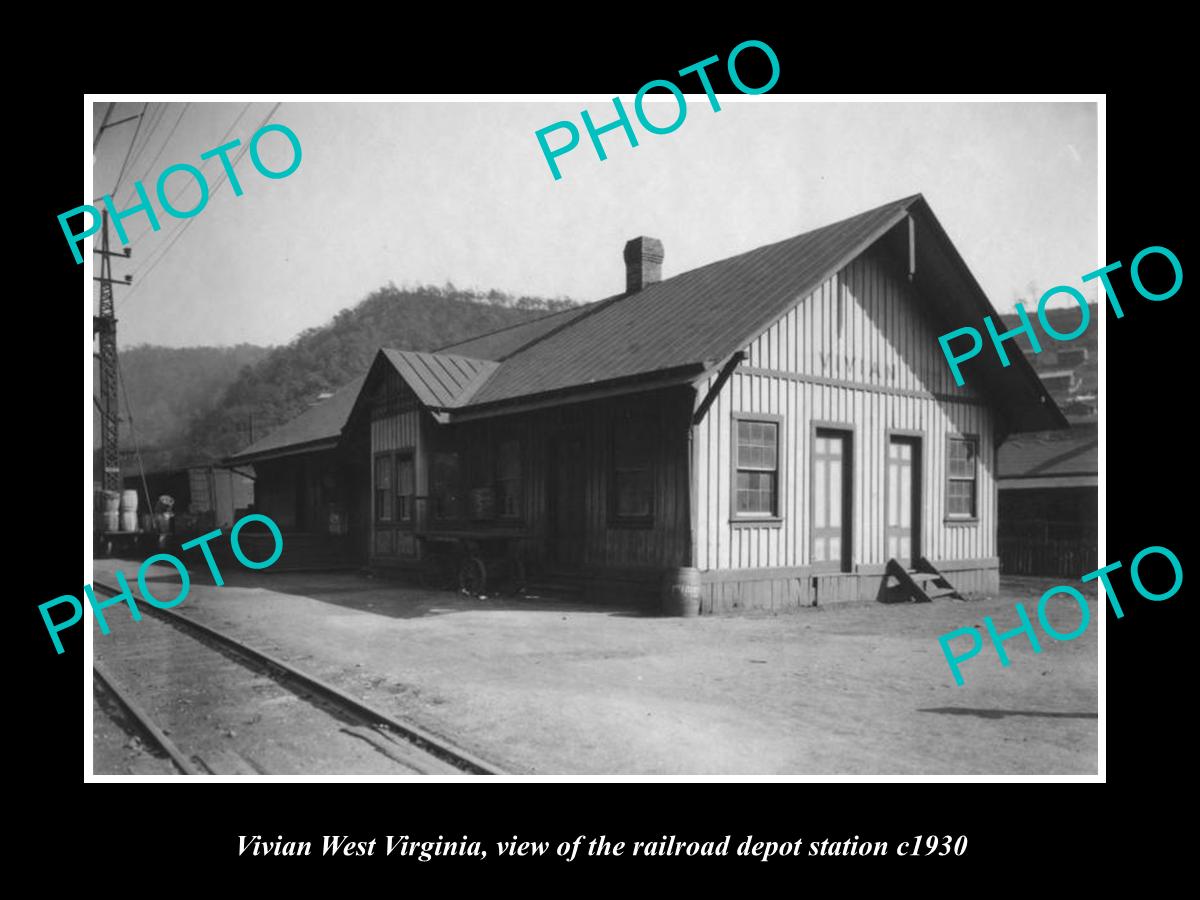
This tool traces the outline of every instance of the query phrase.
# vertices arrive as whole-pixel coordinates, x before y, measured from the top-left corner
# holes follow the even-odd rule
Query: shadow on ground
[[[1098,719],[1098,713],[1029,711],[961,708],[955,707],[917,709],[918,712],[934,713],[952,715],[976,716],[981,718],[998,719],[1013,716],[1025,716],[1049,718],[1063,718]]]
[[[404,619],[475,611],[527,611],[553,613],[584,613],[637,618],[652,616],[656,611],[634,603],[626,604],[587,602],[580,598],[530,594],[511,596],[499,594],[480,597],[449,590],[428,590],[405,581],[371,578],[355,573],[340,572],[334,573],[262,573],[242,572],[222,568],[225,588],[264,590],[286,595],[292,595],[360,611]],[[170,566],[152,568],[145,580],[152,593],[168,601],[178,595],[180,583],[178,575]],[[193,586],[215,587],[215,583],[207,570],[189,572]],[[130,577],[131,586],[137,591],[136,581]]]

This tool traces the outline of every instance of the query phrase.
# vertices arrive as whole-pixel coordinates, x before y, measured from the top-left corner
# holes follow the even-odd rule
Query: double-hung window
[[[734,454],[735,458],[734,518],[779,518],[780,453],[779,442],[779,422],[737,417],[735,424]]]
[[[950,437],[948,441],[947,468],[946,513],[948,519],[974,520],[978,516],[977,500],[978,438],[973,436]]]

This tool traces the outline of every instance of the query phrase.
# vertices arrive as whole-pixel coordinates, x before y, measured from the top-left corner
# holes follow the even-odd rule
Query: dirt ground
[[[191,595],[176,610],[231,633],[435,733],[439,733],[512,774],[704,775],[921,774],[1095,774],[1097,770],[1097,609],[1094,591],[1088,591],[1093,621],[1081,638],[1061,643],[1038,632],[1043,652],[1035,655],[1024,635],[1007,642],[1011,665],[1003,669],[990,645],[962,667],[966,685],[957,688],[936,638],[952,629],[981,625],[990,614],[1001,632],[1019,625],[1012,603],[1020,598],[1036,624],[1037,599],[1055,581],[1004,579],[997,599],[917,605],[845,604],[776,615],[674,619],[550,598],[478,599],[344,573],[227,573],[223,588],[195,576]],[[1080,621],[1076,605],[1062,599],[1051,604],[1050,622],[1064,634]],[[95,566],[99,579],[118,567],[132,577],[137,563],[101,559]],[[174,597],[175,572],[168,568],[148,582]],[[137,628],[114,609],[109,617],[115,628]]]

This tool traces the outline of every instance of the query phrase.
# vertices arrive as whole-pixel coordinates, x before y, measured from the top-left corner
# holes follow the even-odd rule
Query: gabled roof
[[[472,342],[455,346],[455,351],[487,352],[502,363],[467,403],[473,414],[488,414],[510,404],[537,398],[544,400],[608,385],[616,389],[653,377],[692,380],[722,364],[828,278],[879,241],[908,256],[908,230],[898,226],[910,219],[915,232],[915,284],[925,305],[921,313],[945,332],[968,325],[981,329],[984,315],[999,316],[920,194],[897,200],[841,221],[674,276],[633,293],[619,295],[585,306],[541,333],[526,332],[491,346]],[[1003,414],[1002,429],[1012,431],[1066,426],[1066,421],[1023,354],[1010,351],[1011,367],[1002,367],[994,354],[982,353],[963,368],[967,375]]]
[[[677,275],[630,294],[617,296],[590,306],[563,328],[510,356],[475,399],[473,405],[501,402],[545,392],[558,391],[667,370],[688,368],[700,371],[718,364],[784,313],[791,303],[808,293],[904,217],[907,209],[919,195],[890,203],[848,219]]]
[[[377,355],[367,379],[383,364],[395,369],[439,421],[502,414],[526,403],[550,404],[584,399],[597,391],[618,392],[644,386],[693,382],[719,367],[834,274],[877,243],[901,257],[914,256],[913,280],[922,304],[921,314],[944,333],[967,325],[982,330],[983,316],[999,316],[920,194],[897,200],[838,222],[698,268],[634,291],[563,311],[453,345],[434,353],[386,349]],[[964,376],[1001,412],[998,433],[1066,427],[1067,422],[1024,355],[1012,346],[1008,368],[987,348],[963,366]],[[358,410],[357,400],[342,424]]]
[[[438,410],[452,409],[466,404],[498,367],[499,363],[453,354],[400,350],[385,348],[379,351],[392,365],[426,407]]]
[[[331,396],[292,419],[282,424],[264,437],[238,453],[226,458],[226,463],[249,463],[258,460],[335,447],[366,376],[360,376],[345,385]]]
[[[358,395],[346,418],[347,422],[357,419],[373,387],[386,371],[393,371],[408,385],[423,406],[441,423],[449,422],[449,411],[465,405],[496,370],[500,363],[455,354],[400,350],[382,347],[378,352],[361,384]]]

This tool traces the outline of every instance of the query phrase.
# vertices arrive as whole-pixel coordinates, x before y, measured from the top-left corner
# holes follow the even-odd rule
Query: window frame
[[[979,490],[980,453],[981,443],[978,433],[947,434],[946,445],[944,483],[943,520],[945,524],[952,525],[958,524],[973,525],[980,521],[979,516],[980,497]],[[952,475],[951,470],[951,449],[956,441],[972,443],[974,447],[973,465],[974,469],[971,477]],[[970,514],[950,513],[950,484],[955,481],[972,483],[972,510]]]
[[[658,460],[654,448],[661,438],[656,420],[645,414],[639,415],[628,411],[613,417],[609,427],[608,458],[607,522],[609,527],[626,528],[652,528],[655,522],[658,499],[656,485]],[[649,513],[641,515],[624,515],[619,512],[618,505],[619,492],[618,488],[617,441],[618,433],[624,429],[640,429],[647,435],[646,446],[648,452],[644,469],[648,477]],[[620,471],[642,471],[623,467]]]
[[[730,431],[730,475],[729,520],[732,525],[759,525],[780,526],[785,520],[783,505],[785,493],[787,447],[784,415],[761,412],[732,412]],[[771,514],[757,513],[738,513],[737,508],[738,471],[770,471],[765,469],[741,469],[738,464],[738,426],[742,421],[763,424],[772,424],[776,426],[776,462],[775,473],[774,510]]]
[[[414,448],[392,451],[393,485],[393,514],[392,525],[410,527],[414,524],[416,511],[416,465]],[[400,463],[406,459],[412,466],[412,493],[400,494],[400,485],[399,469]],[[406,516],[401,515],[399,501],[401,497],[408,497],[410,501]]]
[[[458,449],[435,448],[429,452],[429,475],[430,517],[432,521],[443,523],[463,522],[468,513],[469,493],[463,489],[463,476],[464,454]],[[442,496],[439,492],[436,478],[437,466],[437,458],[440,455],[454,456],[457,476],[456,493],[458,507],[456,515],[444,515],[442,511]]]
[[[373,454],[372,485],[372,527],[382,526],[393,526],[398,522],[395,518],[395,471],[394,452],[390,451],[378,451]],[[390,474],[391,483],[387,489],[379,486],[380,460],[387,460],[387,468]],[[380,494],[385,491],[390,492],[391,499],[390,514],[386,519],[380,515]]]

